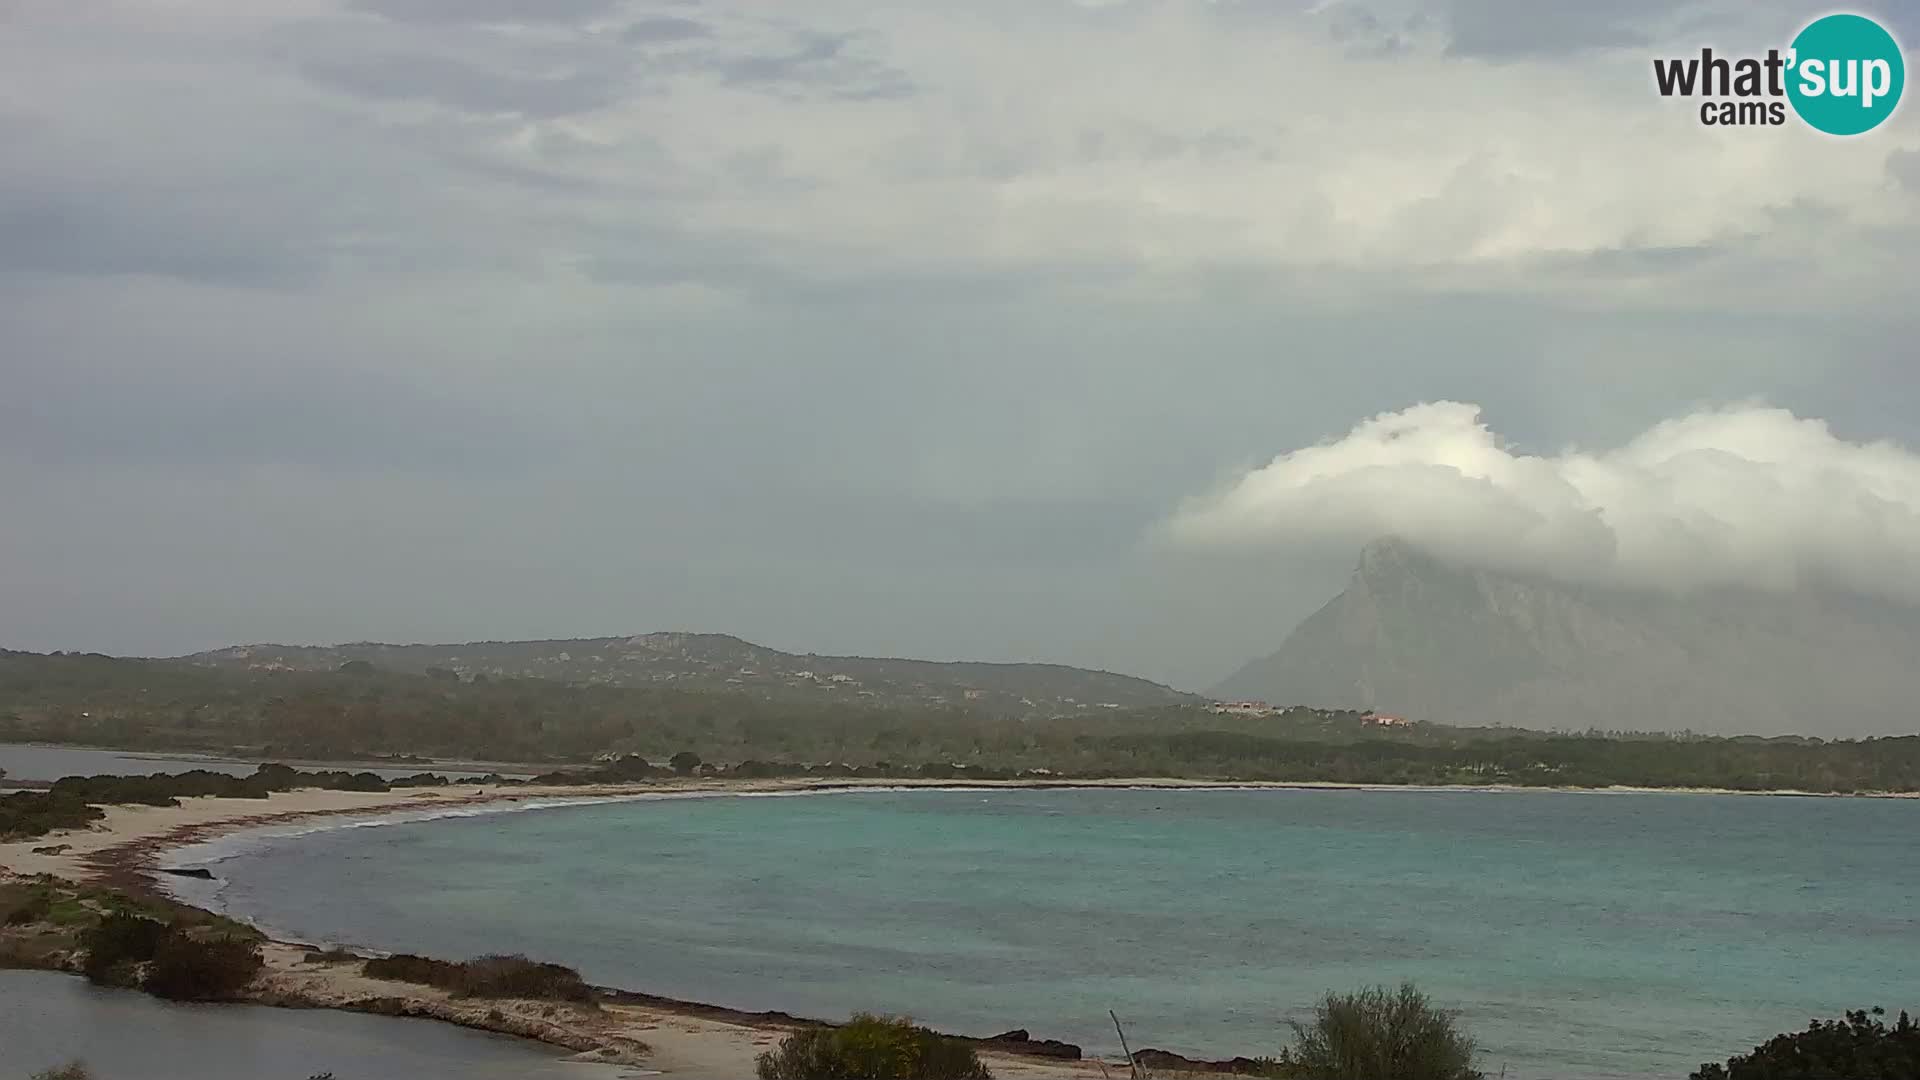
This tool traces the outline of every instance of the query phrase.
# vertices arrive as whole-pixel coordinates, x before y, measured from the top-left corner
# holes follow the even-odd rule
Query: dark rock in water
[[[56,856],[64,854],[71,849],[71,845],[62,843],[35,847],[31,849],[33,854]]]
[[[1264,1067],[1262,1062],[1250,1058],[1240,1057],[1219,1061],[1194,1060],[1174,1053],[1146,1047],[1133,1055],[1135,1063],[1146,1070],[1163,1070],[1175,1072],[1207,1072],[1234,1075],[1259,1075]]]
[[[1027,1056],[1063,1060],[1081,1060],[1082,1049],[1077,1045],[1056,1040],[1032,1040],[1027,1029],[1016,1029],[995,1036],[975,1041],[980,1049]]]
[[[204,868],[157,868],[159,872],[181,877],[205,880],[215,880],[214,873]]]

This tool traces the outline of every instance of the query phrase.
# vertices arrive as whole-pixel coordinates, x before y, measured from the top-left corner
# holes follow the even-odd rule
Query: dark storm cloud
[[[561,116],[599,109],[620,99],[624,90],[617,76],[608,71],[578,70],[560,75],[526,75],[443,56],[406,54],[312,57],[300,63],[302,72],[310,79],[361,96],[385,100],[426,102],[479,113],[512,113],[548,117]]]
[[[1596,49],[1643,46],[1651,40],[1646,28],[1649,19],[1674,7],[1664,0],[1618,0],[1600,4],[1585,0],[1451,0],[1446,12],[1450,40],[1449,51],[1458,55],[1498,60],[1574,53]]]
[[[1111,286],[1131,278],[1133,271],[1106,263],[1061,261],[1003,266],[965,265],[851,257],[832,263],[795,263],[785,245],[750,233],[660,224],[626,229],[590,240],[595,253],[580,266],[591,279],[607,284],[637,286],[697,285],[735,294],[768,304],[852,308],[881,304],[995,304],[1019,300],[1047,289]]]
[[[913,82],[904,72],[858,54],[856,36],[850,33],[795,32],[790,43],[778,49],[746,54],[716,54],[707,64],[728,84],[794,97],[825,97],[849,100],[899,99],[911,96],[916,91]]]
[[[432,24],[547,23],[577,23],[609,14],[620,5],[620,0],[350,0],[352,9],[400,22]]]
[[[1699,0],[1615,0],[1606,3],[1583,0],[1434,0],[1434,10],[1446,24],[1451,54],[1498,61],[1560,56],[1605,49],[1643,49],[1665,32],[1699,40],[1700,44],[1713,44],[1732,31],[1756,45],[1773,40],[1784,44],[1801,25],[1833,9],[1794,0],[1756,0],[1738,5],[1717,5]],[[1846,8],[1877,19],[1892,29],[1910,49],[1920,29],[1920,7],[1907,0],[1866,0]]]
[[[40,189],[0,181],[0,273],[101,277],[143,275],[249,287],[288,287],[312,276],[328,256],[324,246],[309,234],[239,219],[194,193],[151,191],[136,186]]]
[[[561,117],[605,108],[637,95],[667,93],[674,78],[697,78],[793,100],[854,101],[906,98],[915,90],[908,74],[873,57],[871,45],[856,34],[736,20],[724,30],[681,16],[660,16],[636,22],[616,37],[568,29],[558,36],[527,39],[480,20],[465,20],[432,31],[371,34],[350,24],[327,23],[279,36],[280,46],[301,73],[314,82],[372,100],[425,102],[478,114]]]
[[[1344,3],[1327,10],[1327,31],[1332,38],[1346,47],[1349,55],[1378,58],[1390,57],[1404,52],[1413,46],[1414,35],[1425,25],[1420,16],[1399,25],[1391,24],[1369,9],[1356,3]]]
[[[709,26],[694,19],[678,16],[657,16],[643,19],[627,26],[622,35],[627,41],[637,43],[657,43],[680,42],[711,37],[713,32]]]

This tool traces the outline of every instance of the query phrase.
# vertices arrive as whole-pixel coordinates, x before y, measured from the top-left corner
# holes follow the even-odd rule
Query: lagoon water
[[[616,1080],[631,1071],[566,1063],[559,1052],[543,1045],[432,1022],[320,1010],[292,1010],[243,1005],[186,1005],[161,1001],[137,992],[93,987],[75,976],[33,971],[0,971],[0,1075],[10,1080],[79,1059],[101,1080],[294,1080],[330,1071],[342,1080],[422,1080],[457,1077],[478,1080]]]
[[[258,761],[191,755],[173,755],[53,745],[0,743],[0,770],[5,774],[0,783],[23,781],[52,781],[68,776],[114,775],[128,776],[203,770],[244,777],[258,769]],[[302,770],[341,768],[351,771],[370,771],[389,780],[426,771],[458,779],[490,771],[492,767],[447,768],[356,764],[300,763]],[[526,777],[525,772],[502,772],[506,776]]]
[[[1105,1010],[1118,1010],[1134,1043],[1214,1056],[1270,1052],[1323,990],[1410,979],[1465,1016],[1492,1072],[1523,1080],[1675,1076],[1847,1007],[1920,1005],[1920,801],[1611,793],[1276,790],[919,791],[630,802],[219,842],[200,853],[223,879],[226,908],[303,939],[452,956],[512,950],[577,966],[593,981],[732,1006],[837,1018],[858,1009],[909,1013],[938,1027],[978,1035],[1019,1027],[1104,1050],[1114,1042]]]

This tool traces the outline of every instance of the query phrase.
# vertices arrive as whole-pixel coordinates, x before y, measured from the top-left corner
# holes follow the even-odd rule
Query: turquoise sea
[[[191,856],[214,868],[226,908],[301,939],[452,956],[512,950],[577,966],[595,982],[727,1005],[833,1018],[860,1009],[908,1013],[941,1029],[985,1035],[1017,1026],[1105,1051],[1115,1043],[1106,1010],[1119,1012],[1134,1043],[1211,1057],[1272,1052],[1322,991],[1411,978],[1462,1017],[1481,1042],[1488,1072],[1520,1080],[1684,1076],[1693,1068],[1847,1007],[1920,1005],[1920,801],[1658,794],[1397,790],[1132,790],[874,791],[626,802],[218,841]]]

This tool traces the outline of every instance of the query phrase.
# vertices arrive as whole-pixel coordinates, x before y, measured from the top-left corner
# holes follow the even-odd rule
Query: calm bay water
[[[458,956],[510,950],[575,965],[594,981],[726,1005],[835,1017],[860,1009],[903,1012],[945,1029],[983,1035],[1017,1026],[1105,1050],[1113,1041],[1105,1010],[1118,1010],[1136,1043],[1213,1056],[1277,1050],[1285,1025],[1326,989],[1411,979],[1465,1016],[1492,1070],[1520,1079],[1673,1076],[1850,1006],[1920,1006],[1920,802],[1652,794],[1387,791],[893,791],[620,803],[326,832],[211,848],[227,908],[304,939]]]

